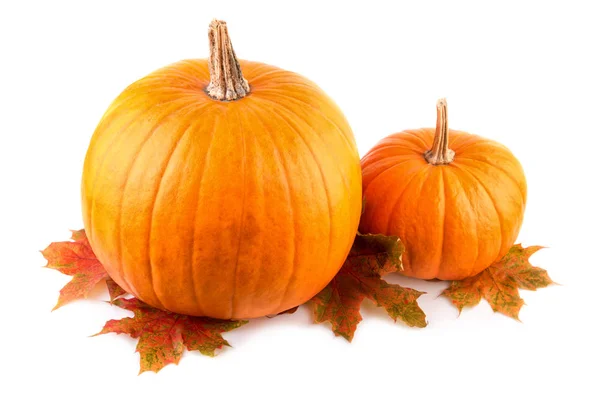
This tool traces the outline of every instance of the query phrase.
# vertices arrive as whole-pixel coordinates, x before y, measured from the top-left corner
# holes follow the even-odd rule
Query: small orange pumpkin
[[[301,76],[261,63],[237,60],[224,22],[214,20],[209,29],[210,59],[182,61],[159,70],[130,85],[111,105],[95,130],[85,161],[82,180],[82,201],[84,222],[93,250],[112,278],[126,290],[150,305],[178,313],[226,319],[249,318],[278,313],[305,302],[319,292],[337,273],[351,247],[359,222],[362,201],[360,161],[352,132],[342,112],[318,86]]]
[[[520,163],[506,147],[496,142],[478,136],[448,128],[446,100],[442,99],[437,104],[438,118],[436,128],[409,130],[390,135],[381,141],[362,158],[363,188],[366,203],[359,229],[362,233],[380,233],[399,236],[406,246],[403,262],[405,275],[423,279],[459,280],[477,274],[505,255],[516,239],[523,219],[527,193],[526,179]]]

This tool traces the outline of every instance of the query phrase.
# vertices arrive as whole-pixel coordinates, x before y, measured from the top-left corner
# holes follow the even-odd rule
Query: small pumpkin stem
[[[449,164],[454,160],[455,152],[448,148],[449,136],[449,130],[447,116],[447,103],[445,98],[437,101],[437,120],[434,141],[432,148],[425,153],[425,158],[431,165]]]
[[[209,39],[210,55],[208,61],[210,76],[210,82],[206,90],[208,95],[215,100],[224,101],[236,100],[244,97],[251,91],[248,82],[243,77],[240,65],[234,52],[228,32],[226,22],[214,19],[209,26]]]

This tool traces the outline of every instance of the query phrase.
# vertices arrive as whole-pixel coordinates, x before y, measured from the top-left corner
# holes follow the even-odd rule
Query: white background
[[[600,398],[597,379],[599,355],[598,286],[600,135],[600,14],[593,1],[493,2],[369,1],[359,6],[349,2],[261,1],[128,2],[120,1],[14,1],[0,2],[0,218],[1,373],[0,398],[127,399],[230,398],[541,398],[551,395],[581,399]],[[383,136],[405,129],[435,125],[435,101],[444,95],[448,100],[451,127],[486,136],[506,144],[523,163],[529,186],[528,206],[519,241],[526,245],[548,245],[531,260],[544,268],[562,285],[522,294],[527,304],[521,311],[522,324],[495,313],[484,303],[460,315],[445,299],[436,298],[446,285],[395,277],[388,280],[429,292],[419,300],[428,317],[429,327],[420,330],[393,323],[380,309],[364,304],[364,318],[352,344],[334,336],[327,325],[312,325],[307,309],[274,320],[260,319],[224,336],[234,345],[213,358],[187,353],[179,365],[138,376],[138,358],[132,338],[113,335],[90,338],[109,319],[128,314],[101,302],[104,292],[51,313],[60,289],[70,278],[42,267],[45,262],[38,250],[69,237],[69,229],[81,229],[79,190],[82,162],[94,127],[113,98],[130,83],[157,68],[181,59],[207,57],[207,25],[213,17],[227,20],[237,56],[299,72],[318,83],[340,105],[352,125],[362,155]]]

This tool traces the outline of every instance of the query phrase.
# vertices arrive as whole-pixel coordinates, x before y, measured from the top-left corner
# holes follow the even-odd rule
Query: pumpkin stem
[[[448,148],[449,136],[449,130],[447,116],[447,103],[445,98],[444,98],[437,101],[437,120],[434,141],[432,148],[425,153],[425,158],[431,165],[449,164],[454,160],[455,152]]]
[[[234,52],[228,32],[226,22],[214,19],[209,26],[209,39],[210,55],[208,61],[210,76],[210,82],[206,90],[208,95],[215,100],[224,101],[236,100],[244,97],[251,91],[248,83],[242,74],[241,68]]]

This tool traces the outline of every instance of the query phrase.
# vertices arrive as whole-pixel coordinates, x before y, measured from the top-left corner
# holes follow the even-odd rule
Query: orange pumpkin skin
[[[433,146],[435,129],[418,129],[405,131],[391,135],[381,141],[362,158],[361,163],[363,174],[363,189],[367,204],[358,230],[364,233],[380,233],[399,236],[406,246],[406,252],[403,256],[404,275],[424,279],[458,280],[478,274],[504,255],[516,240],[524,214],[527,192],[526,181],[521,165],[508,149],[499,143],[461,131],[449,130],[449,148],[455,152],[454,160],[448,164],[432,165],[423,156]]]
[[[126,290],[152,306],[183,314],[227,319],[250,318],[279,313],[307,301],[321,290],[339,270],[352,244],[359,222],[362,201],[360,161],[352,132],[343,114],[328,96],[312,82],[294,73],[260,63],[240,61],[240,65],[252,91],[247,96],[234,101],[216,101],[205,92],[210,80],[207,63],[205,59],[183,61],[159,70],[131,85],[111,104],[95,131],[85,160],[82,181],[82,203],[84,222],[93,250],[112,278]]]

